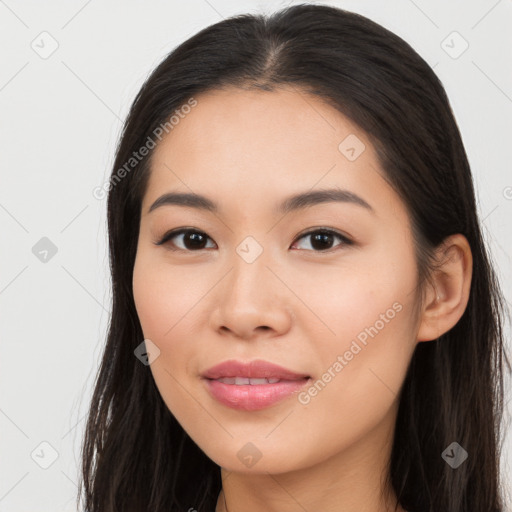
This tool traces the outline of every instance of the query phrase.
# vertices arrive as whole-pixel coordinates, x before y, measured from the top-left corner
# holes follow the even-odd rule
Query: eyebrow
[[[287,198],[273,210],[275,214],[286,214],[290,212],[304,209],[319,204],[337,202],[353,204],[360,206],[372,213],[376,213],[369,203],[359,196],[352,192],[338,188],[303,192]],[[219,207],[214,201],[202,195],[194,193],[187,193],[169,192],[159,197],[151,206],[147,213],[149,213],[158,208],[165,205],[175,205],[199,209],[216,213],[219,211]]]

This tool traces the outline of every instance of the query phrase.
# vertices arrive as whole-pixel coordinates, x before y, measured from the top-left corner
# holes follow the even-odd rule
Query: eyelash
[[[334,230],[327,228],[316,228],[299,235],[296,240],[299,240],[308,236],[321,233],[322,234],[333,235],[343,242],[334,248],[323,250],[317,250],[311,249],[312,252],[321,253],[331,253],[344,246],[349,246],[354,244],[354,242],[344,235]],[[154,243],[158,246],[165,244],[173,238],[181,234],[194,233],[204,235],[211,240],[211,238],[205,233],[199,230],[192,228],[181,228],[167,232],[164,234],[160,241]],[[195,250],[176,248],[169,247],[172,251],[193,252],[197,252],[208,249],[204,248]]]

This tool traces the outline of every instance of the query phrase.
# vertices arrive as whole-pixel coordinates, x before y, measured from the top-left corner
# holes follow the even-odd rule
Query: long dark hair
[[[283,85],[313,94],[329,103],[367,133],[376,150],[386,178],[406,204],[413,225],[420,286],[431,276],[433,250],[448,236],[459,232],[467,238],[473,254],[473,273],[468,306],[458,323],[438,339],[417,344],[401,392],[388,479],[403,507],[412,512],[503,512],[503,501],[499,467],[503,402],[504,365],[511,366],[504,349],[505,303],[482,238],[470,168],[458,128],[442,84],[427,63],[401,38],[363,16],[330,6],[300,4],[270,15],[238,15],[207,27],[174,49],[149,76],[134,100],[119,142],[108,188],[108,229],[113,302],[108,336],[91,403],[82,450],[82,468],[78,500],[83,496],[87,512],[184,511],[212,512],[221,488],[220,468],[203,453],[182,428],[163,402],[149,368],[134,357],[134,349],[144,340],[134,303],[132,281],[142,201],[147,185],[152,152],[126,167],[134,152],[154,140],[160,126],[171,129],[170,117],[201,92],[230,86],[273,90]],[[442,452],[455,441],[469,453],[468,459],[455,470],[442,459]]]

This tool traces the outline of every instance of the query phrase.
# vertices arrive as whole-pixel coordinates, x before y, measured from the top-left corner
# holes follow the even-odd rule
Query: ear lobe
[[[456,234],[446,238],[436,251],[436,258],[439,263],[432,277],[432,281],[427,292],[425,303],[422,310],[417,336],[418,342],[434,340],[450,330],[462,316],[468,303],[472,274],[473,261],[470,247],[466,238],[461,234]]]

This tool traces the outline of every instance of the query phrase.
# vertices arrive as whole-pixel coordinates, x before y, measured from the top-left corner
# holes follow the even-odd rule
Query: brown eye
[[[317,229],[317,230],[306,233],[300,236],[298,240],[310,238],[310,242],[307,245],[306,249],[310,250],[311,249],[315,252],[322,252],[332,249],[334,241],[337,239],[342,242],[338,244],[335,247],[347,245],[351,245],[353,242],[342,234],[329,229]]]
[[[179,240],[178,244],[173,241],[170,245],[177,247],[175,250],[181,250],[190,251],[201,250],[207,248],[205,245],[208,239],[212,240],[204,233],[200,231],[191,229],[179,229],[165,234],[164,237],[155,245],[162,245],[167,243],[174,239]]]

